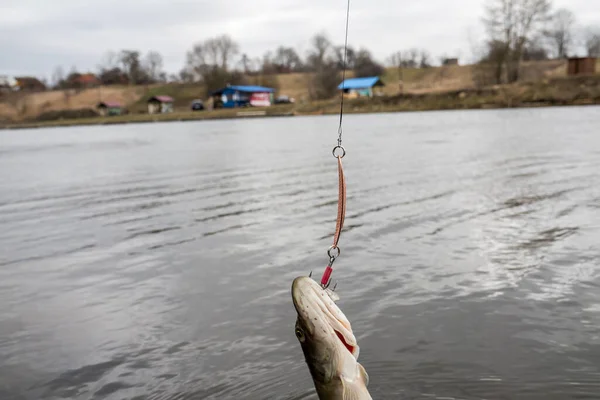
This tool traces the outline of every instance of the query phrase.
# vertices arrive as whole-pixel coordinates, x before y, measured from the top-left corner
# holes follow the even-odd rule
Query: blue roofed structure
[[[345,94],[346,93],[355,94],[355,96],[364,96],[373,97],[373,87],[380,87],[384,85],[380,78],[376,76],[373,77],[350,78],[343,81],[338,87],[339,90],[343,90]]]
[[[215,108],[221,108],[219,107],[229,108],[249,106],[270,106],[273,102],[273,94],[276,89],[261,86],[241,85],[231,85],[212,92],[211,95],[214,99]]]

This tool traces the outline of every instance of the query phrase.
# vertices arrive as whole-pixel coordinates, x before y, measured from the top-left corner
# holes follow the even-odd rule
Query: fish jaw
[[[292,285],[292,296],[294,305],[298,315],[296,325],[296,334],[300,343],[318,395],[321,400],[367,400],[371,399],[367,389],[368,377],[365,370],[357,361],[359,349],[349,322],[330,296],[318,283],[308,277],[300,277],[295,279]]]
[[[295,308],[298,315],[298,319],[311,337],[319,341],[328,341],[332,343],[337,347],[341,344],[345,349],[351,353],[355,360],[358,359],[359,351],[360,350],[348,319],[335,303],[334,301],[337,297],[333,297],[315,281],[309,277],[303,276],[295,279],[292,284],[292,297]]]

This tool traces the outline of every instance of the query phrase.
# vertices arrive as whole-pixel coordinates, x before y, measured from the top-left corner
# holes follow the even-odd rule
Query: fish
[[[297,313],[297,318],[295,326],[295,334],[300,344],[317,393],[320,400],[373,400],[367,388],[369,381],[369,377],[365,369],[358,361],[360,349],[348,319],[335,303],[339,298],[336,293],[329,289],[325,289],[309,276],[301,276],[294,279],[291,291],[294,306]]]

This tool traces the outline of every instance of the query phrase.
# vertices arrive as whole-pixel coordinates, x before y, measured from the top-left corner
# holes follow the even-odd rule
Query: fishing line
[[[342,82],[342,89],[341,96],[340,113],[338,133],[338,146],[341,146],[342,142],[342,127],[343,111],[344,89],[345,76],[347,60],[347,52],[349,17],[350,4],[350,0],[347,1],[346,23],[345,32],[344,55],[343,61]]]
[[[346,152],[342,144],[343,101],[344,99],[345,77],[347,58],[348,35],[350,0],[347,0],[347,6],[344,50],[342,80],[342,85],[337,146],[334,147],[332,153],[335,158],[337,158],[339,187],[338,198],[338,208],[335,233],[334,234],[333,243],[327,251],[329,258],[329,262],[321,278],[321,287],[328,288],[331,281],[331,275],[333,271],[333,263],[342,252],[338,246],[345,217],[346,205],[346,185],[342,162],[342,158],[345,156]]]

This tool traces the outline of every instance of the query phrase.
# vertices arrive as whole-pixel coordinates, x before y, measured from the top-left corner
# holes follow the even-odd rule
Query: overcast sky
[[[74,65],[81,71],[95,71],[107,50],[136,49],[144,53],[152,49],[163,54],[166,72],[174,73],[180,70],[185,60],[185,53],[195,42],[214,36],[227,33],[240,44],[241,51],[255,58],[280,45],[293,46],[304,56],[309,46],[309,38],[317,32],[325,32],[334,43],[343,44],[346,0],[104,0],[100,1],[80,0],[0,0],[0,74],[35,75],[49,78],[54,68],[60,64],[67,72]],[[473,42],[482,40],[481,17],[485,0],[351,0],[349,43],[355,47],[367,46],[381,62],[393,51],[413,47],[426,48],[436,59],[444,54],[460,57],[462,62],[471,61]],[[600,0],[554,0],[555,7],[566,7],[572,10],[581,25],[600,25]]]

